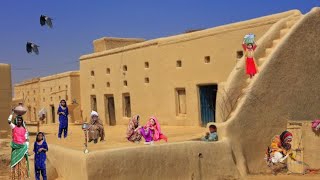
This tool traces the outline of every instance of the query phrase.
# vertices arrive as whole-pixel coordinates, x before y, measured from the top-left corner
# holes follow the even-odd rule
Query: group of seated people
[[[166,141],[167,143],[167,137],[163,134],[161,130],[160,125],[156,117],[153,116],[149,118],[148,122],[143,126],[140,125],[140,117],[141,116],[137,115],[131,118],[129,122],[127,130],[126,137],[128,141],[138,143],[141,141],[142,137],[146,140],[144,144],[150,145],[148,144],[153,144],[154,141],[159,141],[162,139]],[[204,137],[201,138],[202,141],[207,141],[205,142],[214,141],[218,141],[217,128],[215,125],[210,125],[209,128],[209,132],[206,133]]]
[[[153,116],[149,118],[148,122],[143,126],[140,125],[140,117],[141,116],[137,115],[131,118],[129,122],[127,130],[126,137],[128,141],[138,143],[141,141],[142,137],[146,140],[144,144],[150,145],[151,143],[152,145],[154,141],[159,141],[162,139],[166,141],[168,140],[166,136],[162,133],[160,125],[157,118]]]

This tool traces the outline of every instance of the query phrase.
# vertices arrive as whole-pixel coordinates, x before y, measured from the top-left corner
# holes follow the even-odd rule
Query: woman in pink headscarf
[[[142,135],[146,140],[146,142],[150,140],[149,139],[148,135],[151,134],[153,142],[154,141],[160,141],[162,139],[166,141],[167,143],[167,137],[163,134],[161,130],[160,125],[156,117],[152,116],[144,127],[140,130]],[[145,136],[146,134],[146,138]]]

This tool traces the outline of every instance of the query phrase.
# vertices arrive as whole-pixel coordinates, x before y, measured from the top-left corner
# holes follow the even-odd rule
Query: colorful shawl
[[[167,141],[167,137],[162,133],[160,125],[157,118],[154,116],[152,116],[149,120],[145,126],[145,128],[151,128],[153,136],[153,140],[156,141],[160,141],[158,140],[165,139],[163,140]],[[152,125],[150,121],[152,119],[153,119],[155,123],[155,125]]]
[[[320,120],[315,120],[313,121],[311,126],[313,130],[318,131],[320,128]]]
[[[12,153],[11,154],[11,160],[10,164],[11,168],[12,168],[18,164],[23,158],[26,158],[27,162],[27,164],[28,176],[30,177],[29,167],[28,152],[28,148],[27,144],[17,144],[13,142],[11,142]]]
[[[134,134],[134,130],[139,126],[139,120],[140,116],[138,115],[136,115],[132,117],[129,121],[129,122],[126,134],[126,138],[129,139],[130,139],[130,137]]]

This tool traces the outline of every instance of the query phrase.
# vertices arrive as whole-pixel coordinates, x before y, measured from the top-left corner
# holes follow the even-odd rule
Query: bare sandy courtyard
[[[82,130],[80,125],[69,125],[69,135],[67,139],[58,140],[57,135],[58,125],[44,125],[40,127],[40,131],[46,132],[46,136],[49,147],[49,154],[50,152],[50,144],[53,144],[76,150],[82,151],[84,148],[83,144],[84,142],[84,134]],[[110,127],[105,127],[106,135],[106,142],[98,142],[97,144],[89,143],[89,151],[91,152],[108,149],[121,148],[141,146],[147,146],[142,143],[138,144],[128,142],[125,138],[126,126],[114,126]],[[175,142],[189,141],[193,140],[198,139],[205,133],[207,129],[202,127],[174,126],[163,126],[163,131],[169,138],[168,143]],[[8,170],[9,171],[8,165],[10,156],[10,149],[9,145],[10,139],[0,140],[1,145],[0,148],[0,159],[1,157],[0,166],[0,179],[4,180],[9,178]],[[320,179],[320,175],[280,175],[276,176],[270,175],[252,175],[247,178],[250,180],[301,180],[299,179],[313,180]],[[36,127],[29,127],[31,144],[32,145],[35,139]],[[162,141],[160,142],[156,142],[153,146],[166,143]],[[29,166],[33,166],[33,156],[31,156],[31,165]],[[32,174],[35,172],[31,172]]]

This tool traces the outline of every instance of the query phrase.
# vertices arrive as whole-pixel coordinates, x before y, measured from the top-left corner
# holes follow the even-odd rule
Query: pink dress
[[[17,144],[24,144],[26,141],[26,135],[27,131],[23,126],[19,127],[14,125],[11,127],[12,129],[13,142]]]

